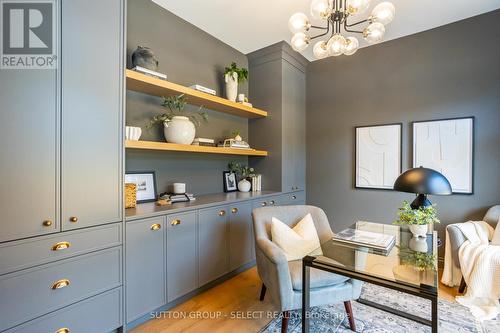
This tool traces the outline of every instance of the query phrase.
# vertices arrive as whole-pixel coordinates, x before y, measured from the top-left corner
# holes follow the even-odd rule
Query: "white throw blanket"
[[[458,252],[461,269],[461,273],[455,266],[452,259],[448,233],[446,234],[445,255],[445,262],[442,279],[443,284],[451,286],[455,286],[459,284],[462,274],[467,285],[467,291],[465,295],[456,297],[457,302],[469,308],[474,316],[480,320],[487,320],[495,318],[500,312],[500,305],[498,300],[500,297],[500,246],[488,245],[494,231],[493,228],[483,221],[470,221],[465,223],[455,224],[460,229],[467,239],[460,248]]]

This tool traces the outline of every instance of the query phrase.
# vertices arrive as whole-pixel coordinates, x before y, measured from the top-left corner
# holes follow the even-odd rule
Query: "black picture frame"
[[[134,176],[136,177],[142,175],[145,177],[150,177],[151,179],[151,185],[153,189],[152,190],[150,194],[145,198],[139,200],[138,198],[137,203],[142,203],[153,202],[157,200],[157,190],[156,175],[154,171],[129,171],[131,172],[126,172],[125,177],[125,183],[135,183],[137,186],[137,192],[139,192],[140,191],[139,186],[136,181],[127,181],[127,176]],[[148,186],[146,183],[146,191]]]
[[[475,173],[475,125],[476,120],[474,116],[464,116],[462,117],[443,118],[424,120],[420,120],[411,122],[411,156],[411,166],[415,167],[416,163],[415,158],[415,124],[420,123],[436,122],[445,121],[458,120],[471,119],[471,127],[472,131],[471,136],[471,173],[470,177],[471,181],[471,188],[469,192],[459,192],[452,190],[453,195],[474,195]]]
[[[399,126],[400,130],[399,143],[399,174],[401,174],[403,169],[403,122],[396,122],[394,123],[389,123],[369,125],[362,125],[354,127],[354,153],[353,162],[354,166],[353,179],[353,185],[355,189],[367,190],[386,191],[394,191],[394,188],[376,187],[372,187],[358,186],[357,181],[358,150],[357,145],[358,136],[357,138],[358,133],[358,129],[363,128],[367,128],[389,126]]]
[[[223,174],[223,184],[224,192],[234,192],[238,190],[237,185],[236,173],[229,171],[224,171]],[[233,181],[233,184],[231,184],[231,181]]]

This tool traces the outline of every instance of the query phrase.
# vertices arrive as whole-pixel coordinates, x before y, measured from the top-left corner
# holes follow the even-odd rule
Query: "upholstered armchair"
[[[282,333],[286,332],[290,315],[290,310],[300,309],[302,305],[302,264],[301,260],[292,261],[288,262],[284,253],[281,248],[271,241],[271,219],[275,217],[292,227],[302,219],[306,214],[310,213],[312,217],[321,243],[328,241],[333,235],[326,215],[322,209],[312,206],[277,206],[271,207],[256,208],[253,212],[256,257],[258,273],[263,283],[261,291],[260,300],[264,299],[267,290],[273,300],[279,307],[282,312]],[[351,329],[355,332],[355,325],[350,301],[359,298],[362,282],[339,275],[311,268],[310,275],[310,306],[316,306],[343,302],[348,316]]]
[[[454,225],[448,225],[447,229],[451,246],[451,250],[453,263],[456,267],[460,268],[460,263],[459,259],[458,252],[461,246],[466,240],[466,238],[458,227]],[[500,217],[500,205],[497,205],[490,208],[487,212],[482,220],[495,227]],[[463,276],[459,288],[459,292],[461,293],[465,292],[466,284]]]

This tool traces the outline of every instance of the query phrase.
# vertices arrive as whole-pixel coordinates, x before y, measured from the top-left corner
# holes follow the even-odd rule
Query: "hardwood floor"
[[[263,301],[259,301],[261,283],[255,267],[254,267],[211,289],[168,311],[166,315],[160,318],[151,320],[130,331],[134,333],[195,333],[230,332],[257,332],[275,316],[279,315],[278,310],[271,302],[268,294]],[[457,288],[450,288],[440,284],[439,291],[439,297],[453,302],[457,292]],[[210,315],[215,318],[201,319],[201,317]],[[183,315],[186,318],[178,318]]]

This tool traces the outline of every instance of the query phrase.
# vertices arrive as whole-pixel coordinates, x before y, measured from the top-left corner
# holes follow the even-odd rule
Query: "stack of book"
[[[215,147],[216,146],[215,141],[214,139],[202,138],[195,138],[193,142],[192,141],[192,145],[203,146]]]
[[[205,87],[197,84],[195,84],[189,87],[189,88],[206,93],[212,95],[216,96],[216,91],[210,88]]]
[[[160,199],[164,199],[168,200],[172,203],[180,202],[184,202],[195,201],[196,199],[193,194],[189,193],[181,194],[167,193],[163,193],[160,195]]]
[[[241,141],[233,139],[227,139],[217,145],[220,147],[232,148],[241,149],[250,149],[250,147],[248,143],[244,141]]]
[[[167,80],[167,75],[162,73],[157,72],[143,67],[137,66],[132,69],[132,70],[145,74],[149,76],[155,77],[163,80]]]
[[[349,246],[355,248],[366,248],[371,249],[374,253],[384,255],[388,255],[392,249],[395,244],[395,239],[394,235],[390,235],[367,231],[349,228],[344,230],[339,233],[334,235],[333,240],[344,245]]]
[[[261,178],[262,178],[260,174],[259,174],[251,177],[251,187],[253,192],[261,191]]]

